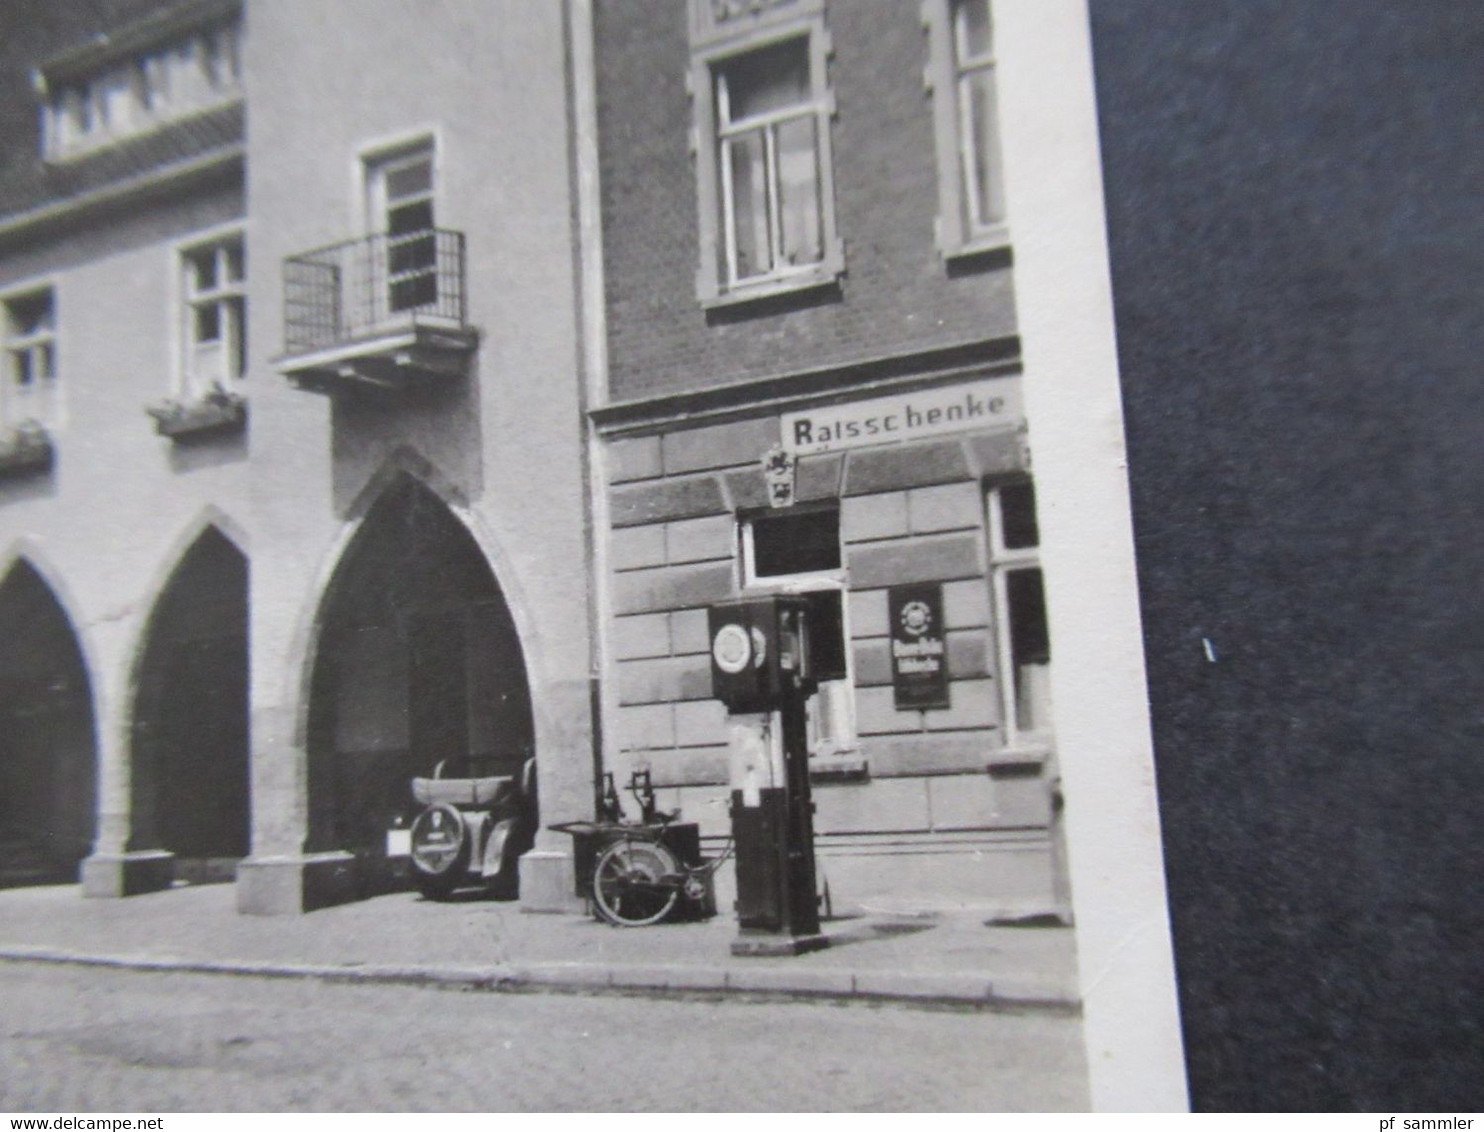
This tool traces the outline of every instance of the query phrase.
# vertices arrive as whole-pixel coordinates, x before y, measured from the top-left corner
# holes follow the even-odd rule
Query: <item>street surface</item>
[[[1040,1111],[1086,1107],[1079,1020],[1061,1017],[936,1011],[877,1005],[645,999],[610,996],[461,992],[414,987],[333,985],[309,981],[142,972],[0,962],[0,1111],[59,1113],[80,1112],[450,1110],[503,1111],[855,1110]]]

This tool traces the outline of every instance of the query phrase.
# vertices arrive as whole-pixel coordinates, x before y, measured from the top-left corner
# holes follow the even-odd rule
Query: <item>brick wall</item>
[[[1008,261],[949,272],[934,243],[938,174],[929,98],[922,81],[927,48],[917,3],[830,3],[825,16],[834,48],[829,77],[838,108],[833,131],[837,219],[847,266],[838,290],[788,304],[749,304],[706,315],[698,301],[694,280],[699,257],[696,184],[689,144],[693,122],[686,80],[689,57],[685,0],[598,0],[595,10],[601,175],[612,400],[618,401],[1013,334],[1014,312]]]

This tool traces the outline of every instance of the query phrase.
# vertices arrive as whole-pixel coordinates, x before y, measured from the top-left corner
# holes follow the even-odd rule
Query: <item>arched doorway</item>
[[[404,473],[374,503],[334,575],[319,619],[319,638],[311,686],[308,735],[309,851],[348,850],[360,859],[362,891],[377,891],[393,883],[384,858],[386,832],[395,819],[411,813],[410,780],[445,763],[448,775],[516,775],[534,751],[532,710],[522,649],[511,615],[488,563],[468,531],[428,488]]]
[[[137,673],[131,752],[131,849],[166,849],[175,855],[176,878],[198,881],[232,881],[236,864],[249,850],[248,563],[242,552],[213,526],[195,540],[172,575],[151,616]]]
[[[0,887],[77,881],[79,863],[91,851],[96,821],[96,748],[91,692],[86,667],[74,632],[52,590],[28,562],[17,561],[0,583]]]

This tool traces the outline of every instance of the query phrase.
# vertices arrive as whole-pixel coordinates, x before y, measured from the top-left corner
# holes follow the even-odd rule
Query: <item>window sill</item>
[[[868,759],[858,753],[821,755],[811,758],[808,765],[811,783],[864,782],[870,779]]]
[[[706,295],[701,298],[701,309],[708,311],[740,307],[750,304],[836,287],[840,271],[828,265],[821,265],[818,269],[739,286],[713,295]]]
[[[1050,759],[1051,749],[1049,745],[1027,745],[1016,747],[1008,747],[992,753],[989,758],[986,769],[991,775],[1003,772],[1021,772],[1040,771]]]
[[[968,265],[981,258],[1002,254],[1010,249],[1012,240],[1007,226],[998,226],[944,251],[943,258],[950,266]]]

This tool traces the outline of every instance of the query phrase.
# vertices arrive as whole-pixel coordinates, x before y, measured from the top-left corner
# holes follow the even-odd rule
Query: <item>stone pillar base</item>
[[[284,915],[297,914],[358,899],[355,860],[349,852],[337,851],[291,857],[246,858],[238,864],[236,887],[238,913],[250,915]]]
[[[163,850],[125,852],[116,854],[98,853],[85,859],[81,866],[82,891],[85,897],[118,898],[159,891],[170,888],[174,880],[174,854]]]
[[[520,857],[520,907],[523,912],[581,913],[585,911],[584,900],[575,894],[575,874],[572,853],[547,850],[533,850]]]

